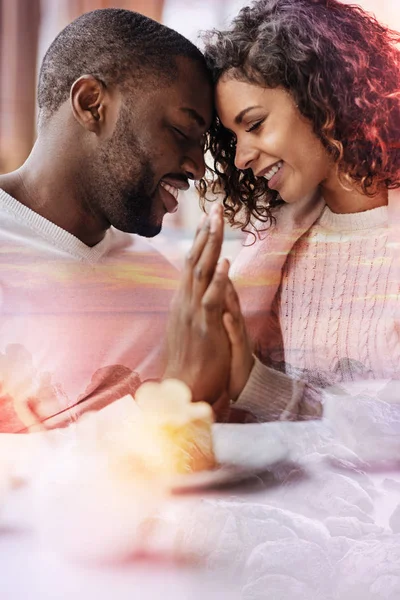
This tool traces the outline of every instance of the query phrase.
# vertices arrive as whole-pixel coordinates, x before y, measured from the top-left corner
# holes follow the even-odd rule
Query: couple
[[[118,9],[100,10],[82,16],[61,32],[49,49],[41,67],[38,90],[39,114],[38,138],[27,162],[17,171],[0,177],[1,238],[3,251],[1,274],[0,422],[2,431],[23,431],[40,421],[55,427],[77,418],[82,411],[102,406],[136,389],[142,379],[163,376],[181,378],[191,387],[194,398],[212,402],[217,413],[225,415],[231,403],[259,420],[315,418],[321,415],[320,389],[330,384],[370,378],[400,378],[398,239],[400,164],[397,130],[400,121],[398,36],[360,9],[332,0],[259,0],[241,11],[227,31],[209,33],[203,54],[181,35],[138,14]],[[249,241],[234,264],[230,282],[227,260],[219,261],[223,226],[221,207],[213,206],[201,224],[180,276],[138,236],[153,237],[160,231],[164,214],[177,210],[178,191],[187,188],[189,180],[196,180],[203,202],[222,192],[224,218],[249,232]],[[160,345],[171,295],[176,290],[168,325],[166,365],[161,357]],[[214,158],[205,178],[204,150]]]

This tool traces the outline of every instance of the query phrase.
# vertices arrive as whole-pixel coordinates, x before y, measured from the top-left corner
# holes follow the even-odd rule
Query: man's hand
[[[222,320],[225,306],[229,264],[225,259],[218,263],[223,239],[223,229],[222,208],[214,204],[208,217],[204,218],[198,230],[192,247],[186,259],[179,289],[172,304],[167,333],[167,367],[164,376],[177,378],[185,382],[191,388],[194,400],[202,400],[214,404],[225,394],[228,387],[231,363],[231,353],[229,339]]]

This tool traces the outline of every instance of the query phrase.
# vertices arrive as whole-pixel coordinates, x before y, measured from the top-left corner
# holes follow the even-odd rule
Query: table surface
[[[87,564],[78,557],[66,557],[64,550],[40,535],[34,504],[32,486],[17,487],[7,494],[0,516],[0,597],[9,600],[34,600],[74,598],[95,599],[166,599],[183,600],[241,598],[247,600],[260,599],[355,600],[400,599],[400,468],[388,467],[366,469],[350,458],[333,458],[331,434],[324,422],[303,423],[270,423],[251,426],[270,444],[286,442],[289,452],[285,460],[273,465],[269,471],[230,487],[174,497],[170,500],[174,516],[166,529],[167,551],[105,564]],[[60,528],[60,536],[78,535],[79,526],[64,507],[65,529]],[[14,439],[0,439],[0,457],[13,452]],[[235,426],[226,425],[224,431],[231,435],[232,447],[236,447]],[[91,539],[82,539],[83,548],[91,543]]]

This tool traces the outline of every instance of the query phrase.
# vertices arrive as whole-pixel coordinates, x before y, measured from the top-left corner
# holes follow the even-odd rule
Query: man
[[[0,431],[25,431],[40,421],[50,427],[68,423],[84,410],[99,408],[136,389],[142,379],[163,376],[160,351],[170,297],[177,280],[174,269],[139,236],[153,237],[161,230],[164,214],[177,210],[179,190],[187,189],[190,181],[204,175],[203,139],[212,118],[212,88],[200,50],[179,34],[139,14],[119,9],[104,9],[85,14],[64,29],[49,48],[41,67],[38,89],[39,116],[38,137],[31,154],[21,169],[0,177],[0,306]],[[197,256],[189,261],[185,274],[197,272],[197,297],[206,313],[217,299],[220,307],[223,287],[217,279],[227,281],[226,263],[216,272],[216,288],[209,286],[218,257],[222,235],[222,217],[218,211],[204,224],[197,241]],[[197,356],[179,356],[180,340],[172,333],[169,344],[172,358],[167,374],[178,376],[185,370],[187,382],[196,382],[202,374],[187,375]],[[216,370],[216,378],[227,371],[229,347],[219,314],[213,317],[226,344],[221,352],[223,367]],[[212,326],[213,319],[207,317],[206,327]]]

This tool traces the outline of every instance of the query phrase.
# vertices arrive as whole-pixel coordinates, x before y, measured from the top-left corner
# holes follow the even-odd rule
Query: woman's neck
[[[356,213],[387,205],[388,203],[388,192],[387,188],[376,190],[373,196],[367,196],[355,187],[351,187],[350,184],[346,185],[340,181],[336,173],[334,176],[330,176],[321,186],[322,195],[326,204],[332,212],[340,214],[352,213]]]

